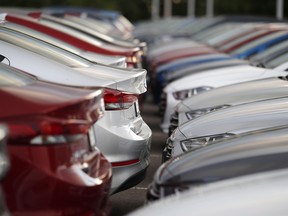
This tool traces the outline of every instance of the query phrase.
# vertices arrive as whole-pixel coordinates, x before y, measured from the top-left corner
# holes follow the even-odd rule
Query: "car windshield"
[[[20,32],[15,31],[4,27],[2,26],[0,29],[0,34],[1,40],[5,41],[12,44],[23,48],[53,60],[70,67],[88,67],[93,63],[88,60],[70,52],[53,45],[41,40],[25,34]]]
[[[21,72],[11,67],[4,64],[0,63],[0,87],[7,86],[24,86],[36,81],[36,78],[33,76],[26,74],[23,72]]]

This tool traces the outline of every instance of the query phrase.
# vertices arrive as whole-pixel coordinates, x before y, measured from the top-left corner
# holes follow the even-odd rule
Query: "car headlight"
[[[199,148],[201,148],[207,145],[212,143],[213,142],[228,138],[232,136],[234,136],[234,134],[226,133],[222,134],[219,134],[207,136],[194,138],[187,139],[180,142],[181,147],[184,152],[195,150]]]
[[[194,110],[187,112],[186,113],[187,118],[190,120],[194,119],[210,112],[225,108],[229,107],[231,105],[221,105],[217,106],[211,107],[199,109],[198,110]]]
[[[195,88],[191,89],[188,89],[175,92],[173,92],[173,97],[177,100],[184,100],[186,98],[192,97],[194,95],[207,91],[212,89],[213,87],[206,86],[203,86]]]

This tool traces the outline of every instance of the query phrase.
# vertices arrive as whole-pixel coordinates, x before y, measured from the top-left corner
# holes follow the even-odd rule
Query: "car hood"
[[[250,131],[271,127],[283,125],[287,124],[288,118],[288,98],[277,98],[279,99],[274,99],[245,104],[235,106],[222,109],[207,114],[185,123],[179,126],[178,129],[186,138],[198,137],[226,133],[239,134]]]
[[[288,81],[277,77],[272,77],[259,80],[252,81],[235,84],[214,89],[211,91],[204,92],[200,94],[186,99],[181,102],[180,103],[177,108],[179,113],[194,110],[212,107],[222,105],[232,105],[230,106],[246,103],[280,97],[284,96],[288,96]]]
[[[228,176],[233,177],[233,171],[226,173],[221,170],[221,163],[252,157],[259,156],[284,153],[288,153],[288,147],[286,144],[288,128],[286,127],[278,127],[260,131],[257,133],[248,133],[236,138],[232,138],[209,145],[204,148],[199,149],[195,151],[185,153],[172,159],[161,165],[161,166],[156,173],[154,179],[159,185],[176,185],[180,186],[181,183],[194,183],[192,184],[205,183],[202,181],[206,176],[207,181],[213,181],[213,178],[208,177],[214,175],[204,168],[214,165],[220,164],[219,169],[216,169],[216,172],[221,172]],[[242,167],[244,168],[243,172],[245,173],[245,169],[250,169],[247,167]],[[236,169],[240,170],[243,168],[239,167]],[[279,165],[283,164],[283,160]],[[236,172],[237,175],[242,174]]]
[[[246,77],[252,77],[260,79],[263,74],[267,71],[272,71],[268,69],[254,67],[249,65],[236,65],[238,66],[233,66],[202,71],[199,73],[191,74],[182,78],[176,80],[168,84],[164,89],[165,92],[171,92],[194,88],[202,86],[220,87],[221,86],[236,83],[238,83],[243,80],[247,81]]]

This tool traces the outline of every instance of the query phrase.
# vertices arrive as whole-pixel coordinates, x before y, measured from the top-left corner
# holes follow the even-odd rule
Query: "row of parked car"
[[[147,45],[133,36],[133,25],[127,19],[117,12],[87,8],[57,7],[38,10],[19,8],[0,8],[0,94],[2,99],[0,117],[1,162],[0,175],[2,182],[1,215],[72,215],[108,215],[110,210],[109,197],[110,195],[134,186],[144,178],[149,162],[150,145],[152,132],[141,116],[142,99],[147,90],[146,71],[143,67],[147,50]]]
[[[162,156],[163,163],[156,172],[147,192],[147,201],[149,205],[130,214],[134,216],[163,214],[168,215],[222,215],[286,215],[288,209],[285,203],[288,197],[286,186],[288,170],[287,164],[288,102],[287,76],[288,66],[288,28],[287,23],[252,17],[215,17],[217,18],[161,20],[153,23],[140,23],[134,33],[148,44],[147,60],[149,69],[149,75],[154,102],[159,104],[159,113],[162,118],[161,128],[168,136]],[[143,31],[148,28],[152,31]]]

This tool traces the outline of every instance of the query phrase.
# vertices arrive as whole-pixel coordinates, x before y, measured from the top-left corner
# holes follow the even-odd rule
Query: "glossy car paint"
[[[130,182],[128,187],[135,186],[144,176],[149,163],[149,153],[152,132],[142,118],[139,109],[138,99],[129,109],[122,109],[107,111],[103,119],[98,122],[94,125],[94,130],[101,132],[96,134],[96,140],[100,140],[99,144],[99,148],[113,165],[113,176],[111,193],[128,188],[126,184],[132,177],[139,177],[138,181],[132,179],[132,185]],[[104,66],[99,64],[95,65],[90,62],[90,67],[68,67],[46,57],[43,52],[43,56],[37,54],[38,50],[32,52],[2,41],[0,45],[2,49],[2,54],[8,58],[12,66],[18,67],[33,74],[42,79],[62,84],[77,86],[88,87],[103,86],[121,90],[127,93],[139,95],[145,92],[147,88],[146,83],[146,71],[142,69],[122,69]],[[26,41],[28,49],[33,49],[38,40],[28,38],[22,38],[23,43]],[[47,51],[49,48],[53,54],[65,55],[65,53],[59,52],[56,48],[39,44],[39,46],[45,46]],[[34,65],[29,62],[33,59]],[[17,34],[19,41],[20,34]],[[44,70],[39,70],[40,66]],[[101,83],[101,79],[106,81]],[[26,61],[23,63],[24,56]],[[45,69],[42,65],[46,65]]]
[[[287,40],[288,36],[286,31],[271,31],[270,34],[266,35],[254,40],[248,42],[244,44],[237,49],[234,49],[230,54],[232,55],[222,56],[218,60],[224,60],[234,58],[238,58],[242,59],[247,58],[258,53],[264,52],[265,50],[274,45],[282,42]],[[169,77],[164,81],[169,82],[172,80],[178,79],[186,75],[193,73],[193,68],[199,64],[201,64],[209,62],[209,58],[206,58],[204,62],[202,60],[185,58],[179,61],[173,62],[168,68],[167,66],[163,68],[158,70],[158,73],[169,73]],[[180,73],[178,72],[184,70]]]
[[[38,22],[37,19],[33,19],[32,17],[24,16],[13,14],[9,14],[5,16],[5,20],[25,26],[41,32],[46,34],[57,38],[84,50],[101,54],[111,55],[115,56],[116,55],[123,56],[127,57],[127,64],[134,67],[137,67],[138,63],[137,61],[138,57],[139,48],[130,49],[109,45],[102,46],[102,44],[92,38],[87,37],[83,38],[79,38],[56,29]]]
[[[203,93],[184,100],[180,102],[177,106],[177,111],[179,114],[179,123],[180,125],[188,121],[186,113],[193,110],[199,110],[207,108],[225,105],[232,106],[264,100],[282,97],[288,97],[288,92],[287,90],[288,86],[288,82],[285,78],[277,77],[268,78],[252,81],[217,88],[212,91],[203,92]]]
[[[170,137],[174,147],[172,151],[172,155],[175,156],[184,152],[180,145],[181,141],[186,139],[227,133],[235,135],[240,135],[246,132],[284,125],[286,124],[287,97],[283,98],[279,98],[255,102],[246,104],[242,104],[224,109],[220,109],[214,112],[209,113],[179,126]]]
[[[49,25],[58,26],[63,28],[68,30],[76,30],[85,34],[86,35],[90,35],[97,39],[99,42],[101,41],[109,44],[118,46],[126,48],[136,48],[139,44],[132,42],[126,40],[116,39],[108,35],[102,33],[96,30],[94,30],[90,28],[75,22],[69,20],[64,17],[59,17],[49,15],[42,13],[41,13],[38,18],[41,22],[46,23]],[[32,15],[33,17],[33,12]]]
[[[41,11],[43,11],[46,15],[46,13],[51,14],[67,13],[78,14],[81,16],[87,17],[94,20],[107,23],[111,25],[117,30],[121,33],[117,33],[120,34],[121,38],[125,39],[132,37],[132,32],[134,29],[134,25],[125,17],[118,12],[116,11],[91,8],[76,6],[78,7],[64,6],[58,6],[54,7],[47,7],[42,9]]]
[[[151,66],[154,71],[160,66],[166,63],[169,63],[175,61],[175,60],[193,56],[203,55],[213,53],[219,53],[218,51],[210,47],[203,45],[199,44],[198,46],[194,46],[191,48],[187,47],[180,49],[179,48],[167,53],[167,52],[162,54],[162,55],[156,57],[151,61],[150,62]]]
[[[234,58],[238,58],[243,59],[264,51],[270,47],[274,45],[288,40],[288,36],[287,32],[283,30],[283,31],[270,32],[270,34],[262,36],[262,37],[252,41],[253,42],[246,43],[239,48],[232,51],[234,52],[230,52],[231,56],[227,56],[227,58],[223,57],[210,60],[215,61],[224,61],[228,59]],[[192,61],[188,60],[183,62],[182,60],[180,64],[173,64],[173,68],[164,70],[158,73],[156,78],[156,82],[161,86],[174,80],[179,79],[190,74],[195,73],[196,69],[199,65],[203,70],[203,66],[201,67],[202,64],[204,64],[204,69],[209,60],[209,58],[204,61],[200,60],[201,61]]]
[[[56,38],[32,29],[27,27],[9,22],[6,22],[2,24],[7,28],[22,32],[23,33],[42,40],[49,43],[76,54],[96,63],[100,63],[113,66],[122,67],[126,67],[126,57],[116,57],[102,54],[98,54],[94,52],[90,52],[85,50],[80,49],[70,44],[60,40]]]
[[[34,75],[41,77],[43,79],[58,83],[70,85],[93,86],[97,85],[106,86],[120,90],[129,91],[135,93],[144,93],[147,87],[145,82],[146,78],[146,71],[143,69],[130,69],[110,67],[106,66],[107,65],[96,64],[70,52],[54,46],[45,42],[13,30],[2,27],[1,30],[1,45],[2,47],[1,54],[9,59],[11,66],[22,69],[31,73],[39,73]],[[34,59],[33,64],[30,64],[29,59]],[[50,72],[53,70],[59,72],[56,74]],[[41,66],[43,70],[36,70]],[[69,75],[65,75],[62,73],[69,73]],[[28,59],[24,62],[22,61],[26,58]],[[74,75],[75,79],[71,79]],[[45,67],[42,65],[48,65]]]
[[[174,92],[205,86],[212,87],[213,89],[233,84],[249,81],[261,79],[269,77],[282,76],[287,75],[287,72],[283,71],[259,68],[247,65],[239,65],[241,66],[236,66],[204,71],[184,77],[173,82],[166,86],[163,90],[166,96],[166,107],[165,112],[161,126],[162,129],[166,134],[168,131],[170,117],[174,110],[174,107],[181,101],[176,99],[173,95]]]
[[[27,75],[3,65],[1,69],[2,78],[1,97],[10,103],[2,104],[0,120],[7,124],[10,132],[7,139],[8,149],[11,165],[9,173],[3,182],[3,186],[8,207],[13,215],[26,215],[30,214],[45,215],[83,215],[88,214],[107,215],[109,211],[108,198],[112,174],[111,165],[96,147],[88,130],[103,114],[104,110],[102,98],[103,94],[101,89],[90,90],[68,87],[38,81],[33,77]],[[82,132],[76,130],[77,138],[68,127],[83,128]],[[57,137],[67,137],[67,139],[57,139]],[[65,127],[66,132],[62,131]]]
[[[246,133],[239,136],[228,138],[226,140],[211,142],[206,147],[196,149],[174,158],[162,165],[155,174],[151,189],[151,192],[155,192],[161,197],[167,196],[199,185],[256,173],[273,170],[287,168],[286,160],[287,154],[287,148],[286,144],[287,134],[287,126],[280,127],[274,127],[252,131]]]
[[[240,216],[244,215],[251,216],[258,215],[269,216],[274,214],[277,212],[278,215],[285,215],[287,210],[286,205],[286,201],[288,196],[288,192],[286,186],[288,175],[287,169],[280,169],[282,170],[269,171],[226,180],[197,187],[192,189],[150,204],[127,215],[130,216],[142,216],[154,214],[164,214],[168,216],[173,216],[179,214],[185,216],[191,215],[191,212],[197,212],[197,214],[205,216],[212,215],[218,215],[227,216],[231,215]],[[223,203],[229,204],[224,206]]]
[[[264,52],[254,56],[249,60],[252,62],[251,65],[265,65],[265,67],[270,68],[275,68],[275,70],[280,70],[285,71],[287,68],[287,66],[285,66],[285,62],[286,62],[288,58],[286,52],[287,54],[286,44],[287,46],[288,41],[283,41],[274,46],[271,47]],[[162,114],[165,110],[165,107],[161,106],[160,109]],[[182,71],[179,71],[179,73],[182,73]],[[164,118],[164,121],[167,121],[167,119],[165,120]]]

